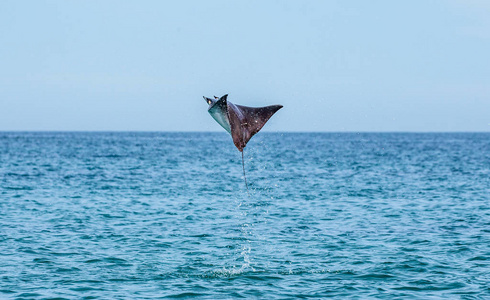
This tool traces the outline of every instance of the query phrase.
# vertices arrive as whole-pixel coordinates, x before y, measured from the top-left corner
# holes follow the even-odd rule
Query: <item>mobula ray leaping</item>
[[[231,134],[233,141],[235,145],[242,155],[242,164],[245,183],[248,191],[248,186],[246,181],[243,154],[243,150],[250,139],[254,135],[259,131],[272,116],[276,112],[284,106],[280,105],[274,105],[262,107],[248,107],[234,104],[226,100],[228,96],[227,94],[219,98],[214,95],[214,99],[203,96],[209,106],[208,111],[213,118],[227,131]]]

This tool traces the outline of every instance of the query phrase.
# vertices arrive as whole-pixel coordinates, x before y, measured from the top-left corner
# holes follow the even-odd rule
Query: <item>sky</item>
[[[1,0],[0,5],[0,131],[34,130],[75,131],[224,131],[207,113],[207,105],[202,97],[229,94],[228,101],[248,106],[284,105],[264,127],[264,131],[364,132],[369,131],[436,132],[455,131],[490,131],[490,2],[485,0],[345,1],[213,1],[87,1],[33,1]]]

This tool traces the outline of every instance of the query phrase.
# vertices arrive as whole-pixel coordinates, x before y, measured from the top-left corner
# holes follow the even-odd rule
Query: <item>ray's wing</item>
[[[261,129],[272,116],[275,113],[284,106],[280,105],[275,105],[257,108],[238,105],[235,106],[243,112],[244,118],[247,123],[243,124],[251,134],[252,136],[261,130]]]
[[[253,135],[260,131],[261,129],[272,116],[276,112],[284,106],[280,105],[275,105],[255,108],[238,105],[228,102],[228,112],[231,128],[231,134],[235,145],[241,152]]]

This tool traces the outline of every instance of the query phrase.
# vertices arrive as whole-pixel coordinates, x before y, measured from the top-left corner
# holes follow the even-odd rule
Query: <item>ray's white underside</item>
[[[228,119],[227,112],[222,107],[218,105],[215,105],[210,109],[208,111],[213,118],[229,133],[231,134],[231,128],[230,123]]]

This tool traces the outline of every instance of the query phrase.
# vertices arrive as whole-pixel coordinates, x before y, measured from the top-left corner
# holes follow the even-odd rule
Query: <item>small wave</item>
[[[4,186],[3,189],[7,190],[24,191],[30,190],[34,190],[34,188],[29,186]]]
[[[203,293],[185,292],[183,293],[173,294],[165,296],[165,298],[178,298],[176,299],[182,298],[199,297],[205,296],[209,296],[211,294]]]
[[[43,264],[50,264],[54,263],[50,260],[45,258],[37,258],[33,259],[33,262]]]

